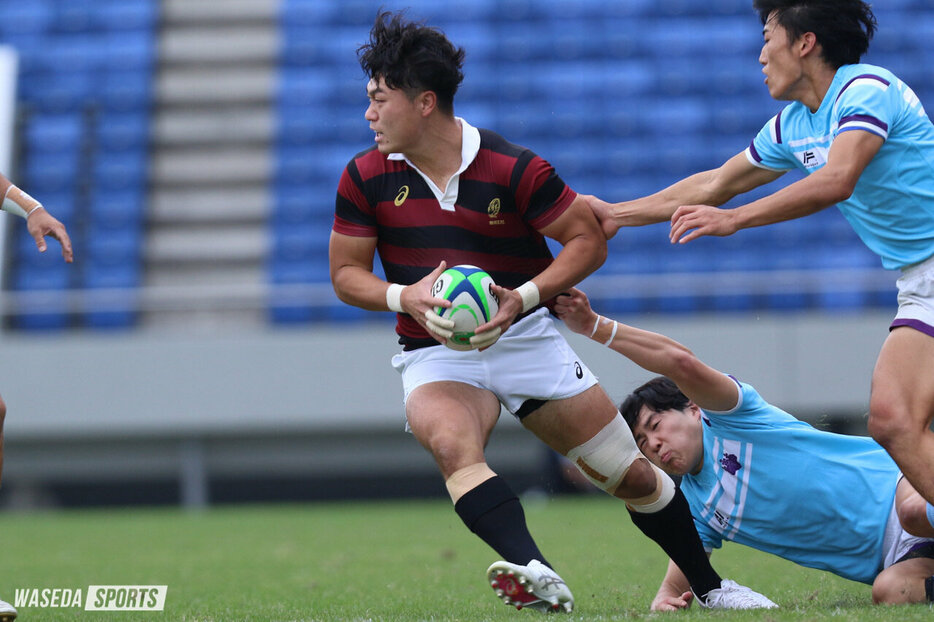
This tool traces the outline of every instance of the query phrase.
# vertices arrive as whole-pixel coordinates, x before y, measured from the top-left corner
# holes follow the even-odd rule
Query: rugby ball
[[[432,289],[432,296],[445,299],[453,303],[450,308],[436,307],[434,311],[444,318],[454,320],[453,334],[444,344],[455,350],[471,350],[470,338],[474,336],[474,332],[477,327],[487,322],[495,316],[498,310],[498,300],[491,288],[494,282],[490,275],[478,267],[467,265],[458,265],[444,271],[434,283]]]

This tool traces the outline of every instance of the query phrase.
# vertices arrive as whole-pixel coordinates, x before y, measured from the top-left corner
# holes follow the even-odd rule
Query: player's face
[[[381,77],[378,81],[371,79],[367,86],[369,101],[365,116],[375,134],[375,140],[380,153],[404,153],[413,143],[418,135],[418,129],[421,118],[415,102],[403,90],[388,88]]]
[[[633,432],[638,447],[647,458],[666,472],[673,475],[682,475],[699,472],[702,465],[703,453],[703,433],[700,418],[700,410],[692,404],[683,411],[671,410],[656,412],[643,405]]]
[[[759,61],[763,66],[762,72],[766,75],[765,83],[771,96],[777,100],[793,100],[796,86],[803,80],[803,69],[799,57],[794,53],[793,42],[789,38],[787,31],[778,24],[773,13],[766,23],[763,29],[764,43],[760,54]]]

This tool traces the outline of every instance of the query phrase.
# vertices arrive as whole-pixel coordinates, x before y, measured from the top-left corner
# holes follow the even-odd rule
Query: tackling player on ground
[[[594,377],[559,334],[546,306],[556,294],[575,284],[601,265],[607,252],[603,232],[584,200],[564,184],[549,164],[530,151],[454,116],[453,99],[461,80],[464,51],[452,45],[439,30],[405,20],[401,14],[381,13],[358,56],[369,80],[366,116],[377,143],[347,164],[339,185],[330,248],[331,279],[340,300],[373,311],[395,311],[401,351],[392,362],[402,376],[407,427],[435,459],[458,515],[469,528],[504,558],[488,569],[489,582],[508,605],[571,611],[572,595],[530,535],[518,497],[485,462],[484,449],[503,406],[551,448],[567,456],[600,488],[625,501],[637,526],[662,546],[684,571],[699,599],[722,609],[774,606],[753,591],[722,581],[709,564],[693,526],[687,504],[669,477],[639,454],[627,425]],[[472,338],[479,349],[463,352],[442,347],[452,326],[431,310],[451,303],[431,296],[430,287],[446,265],[471,264],[486,270],[495,279],[500,312]],[[373,274],[373,261],[378,250],[387,281]],[[547,248],[546,235],[564,246],[555,259]]]
[[[908,480],[928,502],[934,501],[934,433],[930,428],[934,414],[934,253],[934,127],[912,90],[888,69],[859,62],[875,29],[875,19],[868,5],[860,0],[755,0],[763,25],[764,44],[759,58],[771,97],[792,102],[765,125],[746,150],[715,169],[693,175],[649,197],[613,205],[591,201],[608,237],[620,227],[671,220],[670,241],[684,243],[704,235],[726,236],[743,229],[802,217],[836,204],[865,244],[881,257],[884,268],[899,270],[899,307],[873,372],[868,427],[872,436],[890,453]],[[796,167],[808,176],[765,198],[728,210],[716,208],[735,196],[772,181]]]
[[[46,235],[60,241],[64,260],[70,264],[74,259],[70,239],[64,226],[56,219],[36,200],[16,186],[0,172],[0,194],[3,198],[0,207],[3,211],[26,218],[28,230],[35,240],[39,252],[47,251]],[[9,622],[16,618],[17,613],[14,607],[5,601],[0,600],[0,622]],[[6,413],[6,406],[0,396],[0,478],[2,478],[3,456],[3,425]]]
[[[871,438],[821,432],[765,401],[754,388],[706,365],[684,346],[667,337],[610,320],[593,312],[584,293],[572,288],[570,295],[558,297],[555,310],[570,329],[605,344],[647,370],[664,375],[639,387],[619,406],[643,454],[669,474],[683,477],[680,486],[690,504],[698,532],[708,552],[730,540],[774,554],[804,566],[826,570],[851,580],[871,584],[873,602],[888,604],[934,602],[934,539],[911,536],[901,523],[912,520],[911,513],[921,497],[901,475],[892,458]],[[672,562],[652,604],[652,610],[670,610],[688,607],[692,599],[682,572]]]

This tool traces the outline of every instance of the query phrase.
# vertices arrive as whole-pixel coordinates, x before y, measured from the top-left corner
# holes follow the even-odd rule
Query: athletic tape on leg
[[[461,497],[469,491],[475,488],[484,482],[496,476],[495,472],[490,469],[486,463],[477,463],[460,469],[451,475],[445,482],[446,487],[453,502],[456,504]]]
[[[671,501],[675,494],[675,486],[673,480],[659,468],[650,462],[650,464],[656,476],[656,488],[653,493],[644,497],[637,499],[626,499],[627,505],[635,512],[646,514],[653,514],[665,508]]]
[[[624,478],[633,461],[642,456],[635,442],[631,431],[621,414],[617,413],[615,417],[599,432],[591,439],[568,452],[567,456],[594,485],[610,494],[614,493]]]

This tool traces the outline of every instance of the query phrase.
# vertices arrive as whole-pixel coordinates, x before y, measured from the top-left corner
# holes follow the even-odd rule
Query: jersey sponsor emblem
[[[501,209],[501,202],[499,198],[493,198],[489,204],[487,209],[489,218],[490,218],[489,224],[496,225],[504,224],[505,220],[501,219],[497,219]]]
[[[828,151],[828,149],[824,147],[813,147],[805,150],[794,152],[795,157],[800,161],[803,166],[809,169],[820,167],[826,164],[826,158]]]
[[[723,456],[720,461],[720,464],[725,471],[735,476],[737,472],[742,467],[735,454],[724,452]]]
[[[575,361],[575,374],[578,379],[582,379],[583,377],[583,373],[582,368],[579,362]]]
[[[408,185],[403,185],[400,189],[394,200],[394,204],[397,206],[401,206],[407,198],[410,190]]]

